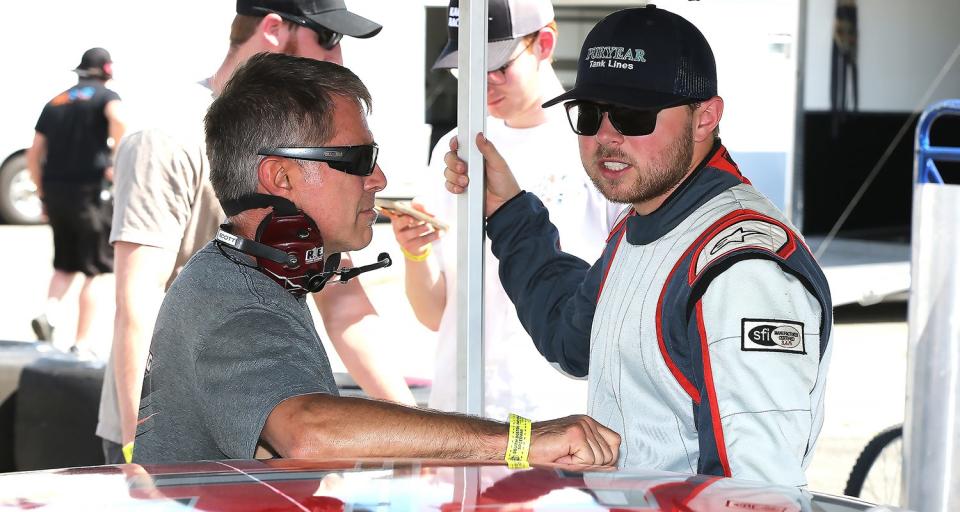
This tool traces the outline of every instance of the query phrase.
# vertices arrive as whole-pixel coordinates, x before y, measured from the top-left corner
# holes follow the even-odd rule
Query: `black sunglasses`
[[[317,40],[319,45],[328,51],[333,50],[340,42],[343,36],[342,33],[336,32],[314,22],[310,23],[304,18],[265,8],[256,7],[253,9],[267,13],[273,13],[288,21],[310,29],[317,35]]]
[[[651,134],[656,128],[657,115],[661,109],[639,109],[577,100],[564,103],[570,125],[574,132],[579,135],[592,136],[597,134],[601,125],[604,113],[606,113],[613,127],[624,136],[642,136]]]
[[[372,174],[375,167],[379,149],[376,143],[365,145],[321,147],[288,147],[266,148],[259,150],[257,154],[263,156],[276,156],[297,159],[324,162],[334,169],[354,176],[368,176]]]
[[[333,50],[340,42],[343,36],[344,35],[321,26],[318,26],[313,29],[317,36],[318,44],[326,50],[329,51]]]

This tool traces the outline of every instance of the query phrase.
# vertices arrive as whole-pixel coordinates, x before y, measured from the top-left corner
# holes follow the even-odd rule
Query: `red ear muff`
[[[258,228],[255,241],[288,254],[287,262],[279,262],[269,258],[257,257],[257,263],[269,275],[286,288],[295,292],[302,288],[302,293],[319,291],[326,282],[328,275],[324,273],[325,267],[325,258],[322,238],[316,224],[300,210],[291,215],[282,215],[274,212],[265,217]]]
[[[322,237],[314,221],[289,201],[279,197],[260,194],[254,194],[239,199],[222,202],[224,210],[231,217],[248,209],[272,207],[273,211],[262,220],[257,230],[254,241],[230,233],[228,224],[222,225],[215,238],[218,246],[227,245],[256,258],[257,269],[297,296],[320,291],[332,276],[337,275],[340,282],[346,282],[362,273],[392,265],[388,254],[381,252],[376,263],[359,267],[340,269],[341,256],[338,252],[325,256]]]
[[[254,241],[231,234],[227,226],[223,226],[216,238],[218,242],[226,244],[253,256],[256,260],[258,269],[289,291],[297,295],[319,291],[334,273],[325,271],[327,266],[332,265],[335,271],[339,265],[340,254],[325,257],[322,237],[314,221],[289,201],[280,197],[256,194],[236,200],[224,202],[225,213],[231,216],[248,209],[272,207],[273,211],[264,218],[258,227]]]

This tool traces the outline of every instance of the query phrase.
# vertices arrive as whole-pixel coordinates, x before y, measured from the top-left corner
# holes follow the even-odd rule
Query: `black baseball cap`
[[[500,68],[508,61],[524,36],[538,31],[554,20],[554,10],[550,0],[488,0],[487,69],[491,71]],[[456,68],[458,64],[458,56],[459,0],[450,0],[448,12],[448,41],[433,66],[433,70]]]
[[[708,99],[718,94],[715,58],[709,44],[701,32],[692,24],[681,16],[649,4],[645,7],[626,9],[611,14],[600,21],[586,37],[580,54],[575,85],[573,89],[544,103],[542,107],[549,107],[563,101],[577,99],[644,109],[661,109]]]
[[[373,37],[382,29],[381,25],[347,10],[344,0],[237,0],[236,9],[237,14],[252,16],[263,16],[270,13],[275,13],[285,19],[316,31],[320,28],[325,28],[332,31],[358,38],[366,38]]]
[[[86,50],[82,56],[80,64],[73,70],[82,77],[91,77],[112,78],[112,60],[108,51],[104,48],[97,47]]]

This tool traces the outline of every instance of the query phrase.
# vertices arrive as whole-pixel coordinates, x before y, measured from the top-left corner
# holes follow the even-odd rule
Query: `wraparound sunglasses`
[[[258,155],[265,156],[275,156],[296,159],[325,162],[332,168],[345,173],[358,176],[368,176],[372,174],[375,167],[379,149],[376,143],[365,145],[318,147],[288,147],[264,148],[258,151]]]
[[[613,127],[624,136],[643,136],[651,134],[655,130],[658,113],[664,109],[640,109],[580,100],[564,103],[570,125],[574,132],[579,135],[592,136],[597,134],[601,124],[605,112]],[[673,107],[679,105],[669,105]]]

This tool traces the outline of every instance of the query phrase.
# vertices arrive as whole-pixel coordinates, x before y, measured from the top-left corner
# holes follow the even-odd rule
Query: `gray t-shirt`
[[[225,256],[212,241],[191,259],[169,289],[160,310],[154,332],[144,380],[134,455],[136,463],[159,463],[180,461],[252,458],[267,417],[277,404],[288,398],[309,393],[338,394],[329,363],[305,301],[295,297],[259,271],[238,263],[252,263],[252,259],[227,247]]]

